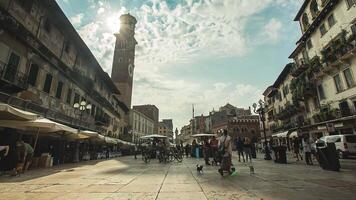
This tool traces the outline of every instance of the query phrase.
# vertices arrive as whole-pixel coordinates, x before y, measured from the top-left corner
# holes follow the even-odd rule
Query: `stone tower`
[[[111,77],[116,86],[121,92],[120,99],[125,103],[128,108],[131,108],[131,104],[133,84],[134,65],[135,51],[135,47],[137,43],[134,36],[135,32],[135,26],[137,22],[135,18],[129,14],[125,14],[120,16],[120,30],[118,34],[115,34],[116,38],[114,57]]]

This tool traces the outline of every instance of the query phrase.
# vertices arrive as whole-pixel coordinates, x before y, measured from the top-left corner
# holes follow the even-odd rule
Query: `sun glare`
[[[114,33],[118,33],[120,29],[120,19],[119,21],[120,14],[113,14],[115,15],[111,15],[107,17],[106,17],[105,21],[105,25],[110,31],[110,32],[114,34]]]

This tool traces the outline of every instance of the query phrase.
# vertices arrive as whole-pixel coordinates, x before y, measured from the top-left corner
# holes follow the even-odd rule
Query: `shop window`
[[[343,117],[345,116],[349,116],[351,115],[351,111],[349,105],[347,101],[343,101],[339,103],[339,107],[342,115]]]
[[[343,91],[343,87],[340,76],[338,73],[337,75],[336,75],[333,77],[336,89],[337,92],[339,92]]]
[[[343,72],[346,82],[348,88],[353,87],[355,84],[352,72],[350,68],[347,69],[343,71]]]
[[[67,97],[66,102],[69,104],[71,104],[72,96],[72,89],[69,88],[67,93]]]
[[[333,14],[332,14],[328,17],[327,21],[328,19],[328,23],[330,29],[334,24],[335,26],[336,22]]]
[[[63,82],[61,81],[59,81],[57,87],[56,93],[55,97],[59,99],[61,98],[63,87]]]
[[[27,79],[28,84],[32,85],[33,86],[37,85],[36,84],[36,82],[38,74],[39,69],[38,65],[34,64],[32,64],[30,70],[28,77],[28,81]]]
[[[327,31],[325,25],[326,24],[321,24],[319,28],[319,29],[321,36],[325,35]]]
[[[48,73],[46,76],[45,82],[44,84],[43,91],[47,93],[50,93],[53,76],[52,75]]]

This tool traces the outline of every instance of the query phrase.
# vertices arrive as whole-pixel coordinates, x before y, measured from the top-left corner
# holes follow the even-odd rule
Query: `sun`
[[[108,30],[112,33],[114,34],[119,32],[120,28],[120,19],[119,21],[120,14],[118,13],[119,14],[110,15],[105,18],[105,25]]]

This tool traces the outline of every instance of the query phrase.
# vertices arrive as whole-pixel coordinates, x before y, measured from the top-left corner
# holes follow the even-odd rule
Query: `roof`
[[[295,49],[288,58],[292,59],[293,58],[305,47],[305,43],[303,42],[299,42],[301,43],[298,43],[296,48]]]
[[[268,95],[271,91],[275,89],[273,86],[268,86],[264,92],[263,93],[264,96]]]
[[[304,0],[304,2],[298,12],[294,19],[294,21],[299,21],[299,19],[302,14],[310,1],[311,0]]]
[[[96,73],[100,76],[107,86],[112,92],[116,94],[120,94],[120,92],[113,82],[108,74],[104,72],[102,68],[88,47],[82,39],[69,20],[63,12],[56,1],[52,0],[41,1],[48,9],[48,14],[50,17],[51,22],[61,27],[61,32],[66,35],[71,39],[71,43],[74,43],[79,52],[80,52],[87,57],[88,63],[92,63],[87,67],[91,67],[95,69]]]
[[[286,65],[276,80],[273,85],[273,87],[277,88],[285,79],[290,72],[292,68],[293,64],[294,63],[290,63]]]

